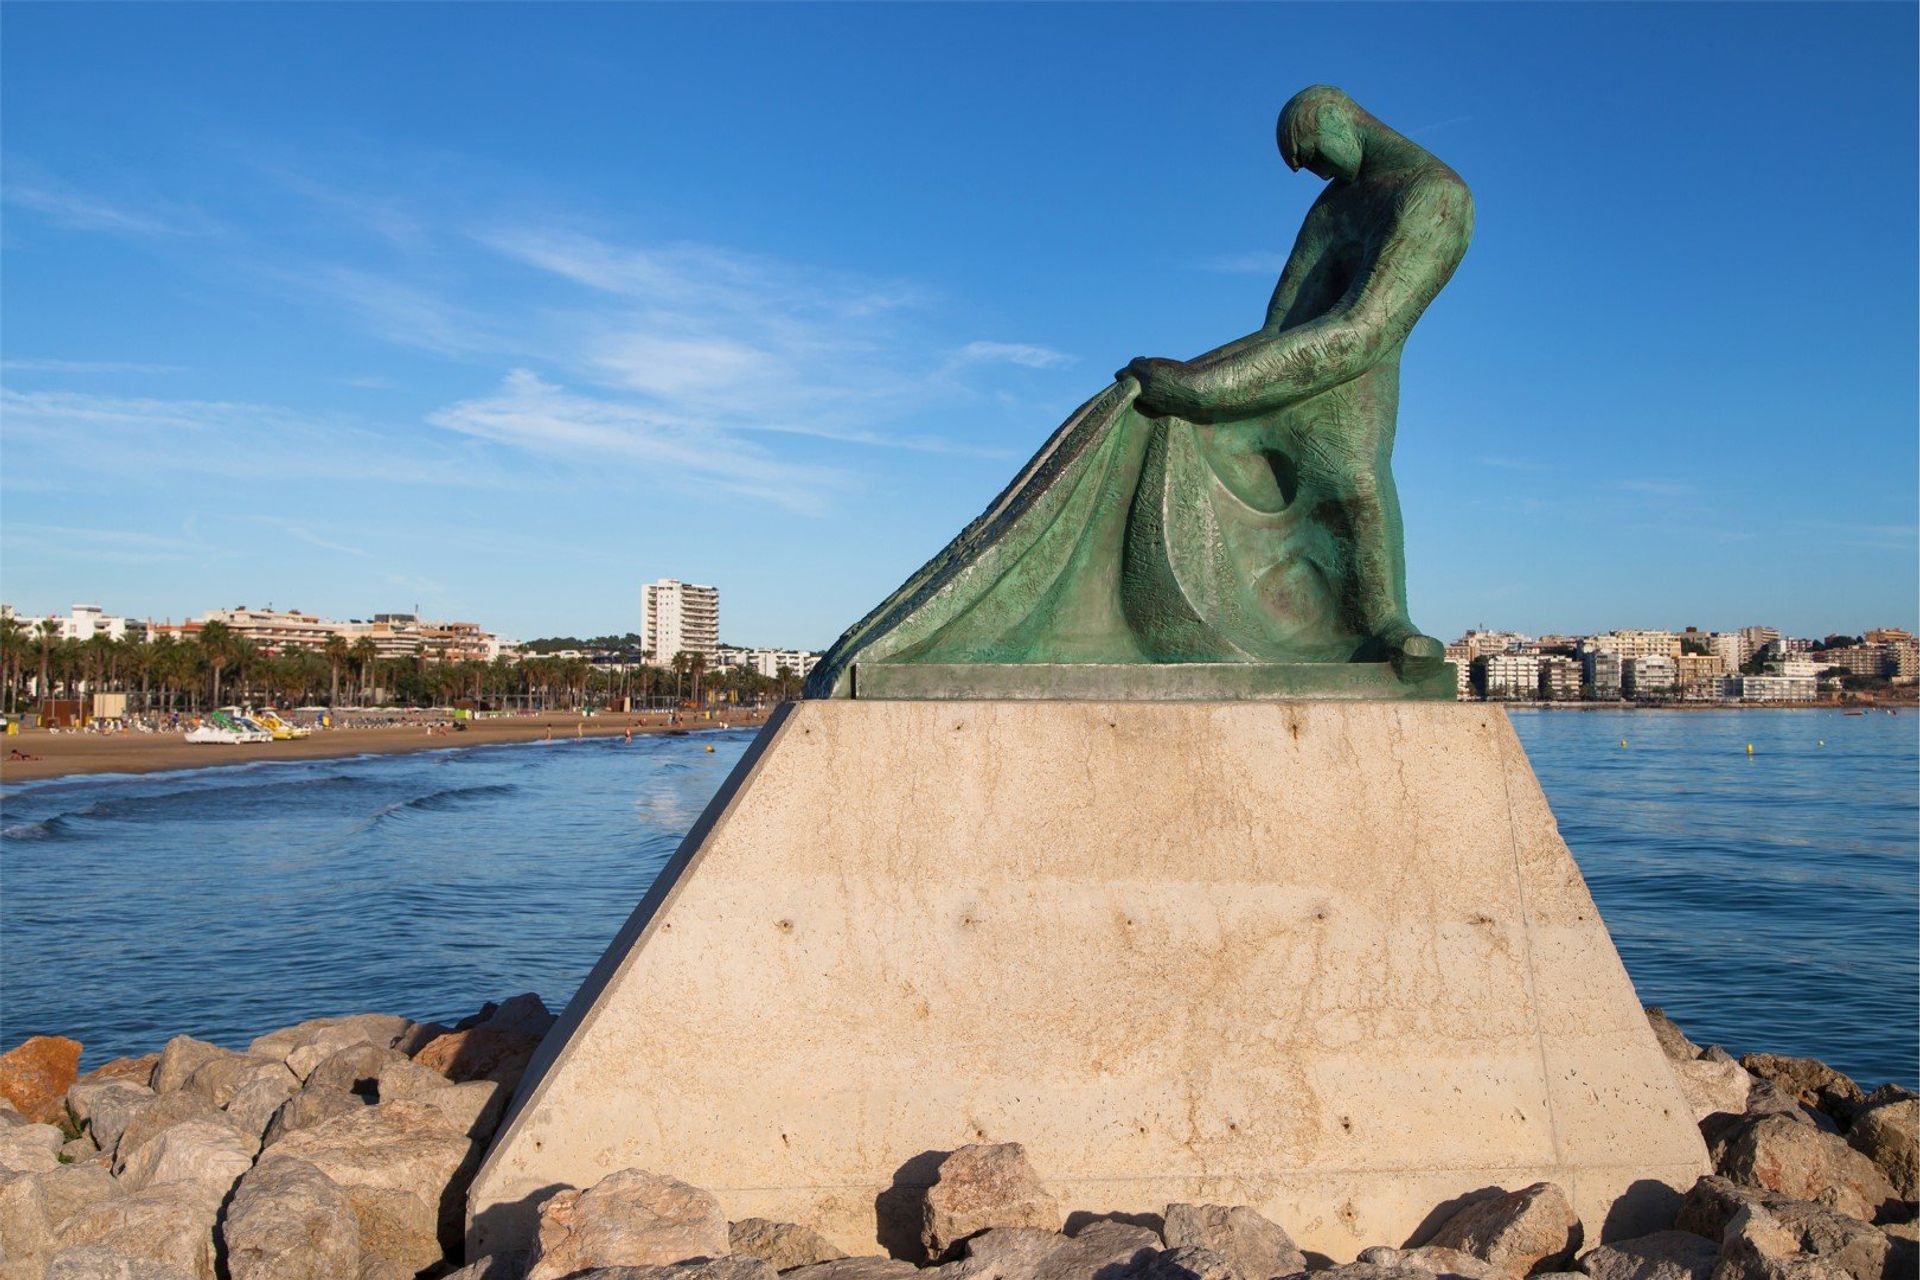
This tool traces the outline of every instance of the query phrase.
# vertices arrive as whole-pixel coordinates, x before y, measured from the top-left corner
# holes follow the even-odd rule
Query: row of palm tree
[[[389,705],[442,706],[460,702],[541,710],[608,706],[628,702],[651,706],[669,696],[676,702],[762,703],[797,695],[799,675],[784,668],[772,680],[741,667],[708,673],[704,654],[676,653],[665,668],[652,665],[650,651],[639,664],[597,664],[578,657],[443,661],[419,656],[381,656],[371,638],[328,635],[320,648],[277,653],[261,650],[222,621],[207,621],[192,638],[114,639],[102,633],[84,641],[63,639],[55,621],[29,628],[9,614],[0,614],[0,707],[16,713],[36,697],[76,697],[97,692],[126,692],[131,711],[169,713],[232,704],[363,706],[378,700]]]

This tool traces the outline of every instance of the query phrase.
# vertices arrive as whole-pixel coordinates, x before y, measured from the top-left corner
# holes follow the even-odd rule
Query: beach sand
[[[678,725],[668,725],[666,713],[580,715],[559,712],[474,721],[462,732],[428,732],[428,723],[446,725],[445,718],[385,727],[347,727],[316,731],[308,738],[258,744],[188,744],[180,733],[125,733],[108,735],[28,729],[0,739],[0,756],[17,750],[37,760],[0,760],[0,785],[71,775],[106,773],[134,774],[271,760],[293,760],[418,751],[540,740],[550,733],[554,739],[618,736],[630,728],[636,733],[659,733],[672,728],[694,731],[723,727],[718,712],[712,721],[684,711]],[[725,727],[756,727],[765,721],[768,711],[729,710],[724,717]]]

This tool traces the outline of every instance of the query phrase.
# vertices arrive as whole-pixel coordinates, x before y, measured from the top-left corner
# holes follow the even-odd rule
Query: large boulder
[[[1183,1246],[1165,1251],[1150,1259],[1132,1273],[1128,1280],[1242,1280],[1223,1256],[1199,1246]],[[1361,1264],[1357,1267],[1339,1268],[1321,1274],[1332,1277],[1352,1270],[1352,1280],[1428,1280],[1424,1274],[1413,1270],[1400,1271]]]
[[[167,1093],[183,1089],[195,1071],[212,1060],[226,1056],[239,1056],[224,1048],[186,1035],[178,1035],[169,1040],[163,1049],[153,1071],[149,1086],[157,1093]]]
[[[136,1258],[172,1265],[201,1280],[214,1280],[214,1228],[221,1201],[204,1183],[172,1182],[148,1187],[92,1203],[68,1217],[60,1227],[56,1242],[60,1251],[90,1244]]]
[[[99,1149],[111,1152],[134,1112],[156,1096],[147,1086],[126,1079],[110,1078],[77,1081],[66,1093],[66,1106],[76,1120],[84,1125]]]
[[[1536,1269],[1557,1270],[1570,1263],[1582,1240],[1582,1226],[1565,1193],[1556,1184],[1544,1182],[1469,1204],[1447,1220],[1424,1242],[1427,1246],[1459,1250],[1517,1277]]]
[[[64,1096],[75,1080],[82,1047],[80,1043],[66,1037],[33,1036],[0,1056],[0,1101],[34,1122],[56,1122],[62,1117]]]
[[[86,1206],[117,1194],[120,1189],[105,1167],[95,1163],[62,1166],[33,1173],[0,1174],[0,1280],[39,1280],[55,1245],[58,1229],[65,1220]]]
[[[518,1083],[540,1041],[540,1037],[524,1031],[483,1025],[439,1036],[416,1053],[413,1060],[459,1082],[483,1079],[495,1080],[511,1088]]]
[[[1764,1189],[1747,1186],[1717,1175],[1699,1177],[1687,1193],[1675,1221],[1675,1228],[1717,1241],[1723,1236],[1728,1225],[1741,1209],[1750,1204],[1774,1207],[1792,1202],[1791,1198]]]
[[[1179,1203],[1166,1206],[1162,1235],[1168,1248],[1198,1247],[1220,1255],[1242,1280],[1262,1280],[1306,1270],[1306,1259],[1283,1228],[1246,1206],[1198,1205]]]
[[[1846,1280],[1847,1273],[1835,1264],[1802,1253],[1798,1236],[1777,1220],[1768,1210],[1755,1204],[1743,1207],[1729,1225],[1721,1243],[1721,1258],[1712,1280]]]
[[[1741,1058],[1741,1065],[1751,1074],[1774,1084],[1806,1106],[1818,1110],[1842,1124],[1847,1123],[1864,1099],[1864,1093],[1852,1079],[1816,1060],[1753,1052]]]
[[[265,1073],[242,1086],[226,1105],[225,1112],[236,1125],[254,1136],[257,1142],[263,1142],[265,1132],[279,1111],[300,1087],[293,1074],[277,1063],[278,1075]]]
[[[929,1258],[940,1259],[966,1238],[993,1227],[1032,1227],[1057,1232],[1063,1219],[1060,1206],[1038,1178],[1019,1143],[998,1144],[968,1144],[946,1156],[936,1167],[936,1181],[924,1191],[921,1201],[921,1240]]]
[[[161,1056],[157,1052],[135,1057],[121,1057],[112,1059],[80,1076],[78,1082],[91,1083],[109,1080],[121,1080],[150,1087],[153,1072]]]
[[[431,1090],[448,1086],[454,1083],[439,1072],[394,1051],[395,1056],[381,1067],[375,1078],[375,1091],[379,1101],[405,1100]],[[488,1086],[495,1082],[478,1082]]]
[[[59,1152],[65,1140],[60,1130],[51,1124],[30,1123],[0,1129],[0,1173],[29,1173],[50,1169],[59,1166]]]
[[[1693,1111],[1696,1123],[1715,1113],[1744,1114],[1748,1107],[1753,1078],[1737,1061],[1702,1057],[1691,1061],[1670,1063],[1672,1074]]]
[[[771,1267],[760,1259],[749,1257],[722,1257],[711,1259],[691,1260],[676,1264],[648,1266],[619,1266],[600,1268],[580,1273],[576,1280],[773,1280],[775,1273]]]
[[[536,993],[524,993],[502,1001],[480,1025],[496,1029],[532,1035],[536,1038],[544,1037],[557,1020]]]
[[[270,1148],[291,1133],[312,1127],[335,1117],[360,1111],[370,1105],[368,1101],[355,1094],[326,1089],[308,1090],[304,1088],[286,1101],[276,1112],[268,1123],[262,1137],[262,1146]]]
[[[304,1084],[305,1089],[353,1093],[369,1101],[380,1100],[379,1084],[382,1071],[396,1064],[414,1065],[405,1056],[392,1049],[365,1042],[342,1047],[316,1065],[306,1077]]]
[[[1356,1259],[1357,1263],[1403,1271],[1412,1271],[1441,1280],[1510,1280],[1512,1273],[1456,1248],[1428,1245],[1416,1248],[1400,1249],[1384,1246],[1371,1247],[1362,1251]]]
[[[242,1178],[226,1213],[222,1232],[230,1280],[326,1280],[355,1274],[361,1253],[358,1219],[345,1191],[305,1160],[269,1156]]]
[[[314,1068],[338,1050],[362,1043],[390,1049],[411,1024],[410,1020],[396,1015],[362,1014],[345,1018],[315,1020],[259,1038],[248,1047],[250,1052],[266,1056],[279,1056],[303,1082]]]
[[[527,1280],[556,1280],[596,1267],[665,1265],[690,1259],[722,1257],[729,1252],[729,1224],[718,1202],[711,1194],[670,1177],[631,1168],[611,1174],[588,1189],[562,1191],[540,1205],[537,1241],[531,1254]]]
[[[1864,1221],[1873,1221],[1882,1211],[1892,1209],[1900,1197],[1880,1167],[1838,1137],[1780,1116],[1766,1116],[1739,1131],[1727,1144],[1719,1160],[1719,1172],[1736,1181],[1816,1203]]]
[[[762,1259],[777,1272],[848,1256],[812,1229],[804,1226],[761,1218],[747,1218],[730,1224],[728,1237],[729,1251],[733,1254]]]
[[[132,1158],[141,1148],[167,1130],[179,1124],[198,1122],[227,1126],[243,1136],[245,1132],[222,1112],[212,1107],[199,1096],[179,1091],[160,1094],[137,1107],[128,1119],[113,1150],[113,1168],[116,1176],[122,1174]]]
[[[1907,1096],[1870,1105],[1858,1111],[1846,1135],[1849,1145],[1873,1161],[1882,1171],[1903,1198],[1910,1201],[1920,1199],[1920,1101]]]
[[[446,1084],[401,1097],[439,1110],[450,1128],[481,1144],[487,1142],[498,1128],[512,1093],[504,1086],[489,1079],[453,1084]]]
[[[965,1259],[940,1270],[952,1272],[956,1280],[1091,1280],[1095,1277],[1117,1277],[1129,1274],[1155,1257],[1160,1252],[1161,1238],[1145,1227],[1109,1220],[1095,1220],[1071,1237],[1033,1227],[995,1228],[968,1238],[963,1245]]]
[[[45,1268],[44,1280],[194,1280],[193,1273],[173,1264],[125,1253],[104,1245],[85,1245],[61,1251]]]
[[[202,1184],[220,1200],[252,1165],[257,1146],[255,1140],[223,1118],[217,1122],[209,1120],[191,1120],[167,1128],[132,1152],[118,1169],[119,1179],[132,1189],[182,1182]]]
[[[283,1063],[266,1057],[224,1053],[204,1062],[191,1073],[182,1089],[204,1098],[216,1108],[226,1108],[243,1089],[257,1081],[269,1081],[276,1085],[285,1084],[289,1090],[298,1083]]]
[[[1663,1052],[1670,1062],[1687,1062],[1698,1058],[1703,1050],[1688,1038],[1679,1026],[1675,1023],[1658,1006],[1647,1006],[1644,1011],[1648,1021]]]
[[[782,1280],[913,1280],[921,1271],[913,1263],[882,1256],[857,1256],[803,1266],[783,1274]],[[942,1268],[938,1274],[945,1280],[946,1274]]]
[[[262,1160],[303,1159],[344,1191],[355,1215],[362,1254],[395,1266],[420,1270],[459,1248],[472,1143],[448,1128],[439,1110],[413,1102],[394,1102],[355,1110],[288,1134],[272,1146]]]
[[[1710,1280],[1719,1259],[1719,1246],[1715,1241],[1684,1231],[1663,1231],[1640,1237],[1612,1242],[1589,1250],[1579,1258],[1578,1269],[1595,1280]]]

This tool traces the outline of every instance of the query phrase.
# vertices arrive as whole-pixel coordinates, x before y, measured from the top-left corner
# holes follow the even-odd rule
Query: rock
[[[265,1132],[280,1109],[295,1094],[299,1086],[292,1073],[281,1064],[277,1064],[279,1075],[264,1074],[241,1087],[226,1106],[225,1113],[236,1125],[255,1137],[257,1141],[263,1141]]]
[[[79,1042],[64,1037],[32,1036],[13,1049],[0,1055],[0,1100],[32,1122],[57,1122],[63,1118],[63,1098],[75,1080],[82,1047]]]
[[[1722,1175],[1749,1186],[1760,1187],[1797,1199],[1808,1200],[1870,1223],[1883,1209],[1892,1209],[1899,1193],[1876,1164],[1836,1136],[1779,1116],[1766,1116],[1742,1129],[1727,1143],[1717,1164]]]
[[[403,1100],[433,1089],[449,1086],[453,1082],[441,1073],[395,1052],[395,1058],[382,1067],[376,1078],[375,1084],[378,1101]],[[494,1082],[480,1082],[490,1085]]]
[[[161,1055],[157,1052],[139,1056],[114,1058],[79,1077],[78,1083],[94,1083],[117,1080],[149,1087],[154,1070],[157,1066]]]
[[[1134,1275],[1133,1280],[1242,1280],[1224,1256],[1199,1246],[1182,1246],[1161,1253],[1146,1262]],[[1350,1280],[1385,1280],[1402,1274],[1381,1268],[1361,1268],[1370,1274],[1353,1276]],[[1339,1268],[1322,1274],[1337,1275],[1352,1268]],[[1420,1273],[1409,1271],[1403,1274],[1411,1280]]]
[[[1757,1205],[1744,1206],[1729,1225],[1721,1244],[1721,1259],[1713,1275],[1716,1280],[1845,1280],[1847,1272],[1833,1263],[1803,1254],[1797,1234],[1783,1225],[1766,1209]]]
[[[356,1273],[360,1257],[359,1222],[344,1190],[312,1165],[298,1158],[269,1155],[243,1177],[226,1212],[222,1233],[230,1280],[327,1280]]]
[[[133,1112],[156,1096],[151,1089],[123,1078],[109,1077],[96,1080],[80,1080],[68,1089],[65,1106],[75,1119],[84,1125],[99,1149],[112,1151]]]
[[[485,1257],[449,1274],[442,1280],[524,1280],[527,1263],[527,1254],[515,1251]]]
[[[524,1033],[539,1038],[544,1036],[557,1020],[556,1016],[548,1010],[537,994],[525,993],[503,1001],[481,1025],[501,1030]]]
[[[199,1096],[178,1091],[161,1094],[137,1106],[129,1117],[114,1148],[113,1169],[119,1175],[132,1155],[159,1134],[174,1125],[196,1121],[207,1121],[231,1126],[238,1132],[239,1127]]]
[[[190,1120],[168,1127],[140,1146],[125,1161],[118,1164],[116,1172],[123,1183],[133,1189],[179,1182],[202,1184],[217,1191],[221,1200],[253,1163],[256,1141],[222,1117],[220,1121]]]
[[[1468,1205],[1451,1217],[1425,1242],[1426,1246],[1459,1250],[1514,1276],[1524,1275],[1538,1267],[1556,1271],[1570,1263],[1582,1240],[1581,1224],[1564,1192],[1555,1184],[1543,1182]]]
[[[394,1064],[413,1065],[405,1056],[392,1049],[362,1042],[341,1048],[316,1065],[306,1076],[305,1088],[312,1090],[328,1090],[355,1094],[371,1102],[379,1098],[378,1084],[382,1070]]]
[[[1746,1114],[1751,1117],[1772,1114],[1784,1115],[1830,1132],[1839,1132],[1839,1126],[1832,1118],[1812,1107],[1801,1103],[1795,1095],[1773,1081],[1766,1080],[1750,1074],[1750,1086]]]
[[[193,1273],[172,1264],[132,1255],[102,1245],[86,1245],[62,1251],[45,1269],[45,1280],[193,1280]]]
[[[1020,1143],[965,1145],[944,1158],[937,1166],[935,1182],[922,1196],[922,1240],[929,1258],[939,1259],[968,1237],[993,1227],[1033,1227],[1056,1232],[1062,1223],[1061,1209],[1032,1169]]]
[[[1116,1277],[1129,1274],[1159,1254],[1161,1237],[1145,1227],[1109,1220],[1096,1220],[1071,1237],[1033,1227],[993,1228],[965,1240],[965,1260],[941,1269],[959,1280],[1091,1280],[1097,1276]]]
[[[1746,1186],[1716,1175],[1700,1177],[1686,1195],[1676,1219],[1675,1229],[1717,1241],[1723,1236],[1728,1225],[1741,1208],[1751,1204],[1773,1207],[1791,1202],[1789,1197],[1761,1189]]]
[[[732,1223],[729,1228],[728,1240],[730,1253],[761,1259],[778,1271],[846,1257],[845,1253],[808,1227],[761,1218],[749,1218]]]
[[[411,1023],[391,1047],[411,1057],[433,1040],[455,1029],[444,1024],[429,1021]]]
[[[218,1057],[234,1056],[230,1050],[184,1035],[178,1035],[167,1042],[154,1069],[150,1087],[157,1093],[173,1092],[183,1088],[196,1070]]]
[[[511,1095],[505,1087],[494,1081],[480,1080],[432,1088],[411,1096],[409,1100],[432,1107],[440,1112],[446,1125],[453,1131],[477,1142],[486,1143],[497,1130]]]
[[[263,1147],[271,1147],[290,1133],[308,1128],[337,1116],[361,1110],[370,1105],[356,1094],[327,1090],[303,1090],[284,1102],[269,1123],[262,1137]]]
[[[1243,1280],[1262,1280],[1306,1270],[1306,1259],[1285,1231],[1247,1206],[1195,1205],[1182,1203],[1166,1206],[1162,1236],[1170,1248],[1199,1247],[1220,1255]]]
[[[1719,1246],[1712,1240],[1683,1231],[1663,1231],[1644,1236],[1601,1245],[1584,1253],[1578,1261],[1579,1270],[1596,1280],[1709,1280],[1719,1259]]]
[[[1842,1124],[1849,1122],[1855,1110],[1864,1100],[1864,1093],[1852,1079],[1815,1060],[1754,1052],[1741,1059],[1742,1066],[1750,1073],[1777,1085],[1804,1105],[1818,1110]]]
[[[284,1081],[290,1093],[297,1082],[284,1064],[271,1058],[224,1053],[203,1063],[191,1073],[183,1087],[184,1091],[203,1097],[216,1108],[226,1108],[240,1091],[257,1081],[266,1080],[278,1085]]]
[[[318,1032],[341,1022],[339,1018],[317,1018],[303,1021],[295,1025],[278,1029],[255,1038],[248,1046],[246,1052],[251,1055],[274,1058],[283,1062],[293,1050],[309,1042]]]
[[[1645,1013],[1656,1039],[1669,1061],[1677,1063],[1691,1061],[1698,1058],[1701,1053],[1700,1047],[1689,1040],[1679,1026],[1666,1016],[1663,1010],[1656,1006],[1647,1006]]]
[[[833,1260],[797,1268],[783,1275],[781,1280],[910,1280],[920,1274],[920,1268],[909,1262],[878,1256],[861,1256]]]
[[[136,1258],[169,1264],[201,1280],[214,1280],[214,1226],[221,1202],[202,1184],[175,1182],[153,1186],[93,1203],[70,1216],[60,1227],[56,1242],[61,1251],[83,1245],[95,1245]]]
[[[1790,1202],[1776,1207],[1751,1205],[1754,1215],[1770,1214],[1779,1227],[1792,1237],[1797,1255],[1835,1267],[1854,1280],[1897,1280],[1887,1269],[1894,1243],[1882,1230],[1810,1203]],[[1740,1215],[1736,1214],[1722,1239],[1723,1259],[1734,1252],[1729,1243],[1739,1230]],[[1910,1273],[1898,1280],[1911,1280]],[[1770,1233],[1760,1233],[1773,1240]]]
[[[0,1128],[18,1126],[33,1123],[10,1106],[0,1100]]]
[[[110,1173],[97,1163],[61,1166],[35,1173],[0,1174],[0,1277],[10,1280],[40,1277],[53,1251],[58,1228],[71,1215],[90,1204],[117,1194],[118,1188]]]
[[[49,1124],[32,1123],[0,1129],[0,1173],[29,1173],[55,1168],[59,1163],[58,1154],[65,1141],[59,1129]]]
[[[340,1050],[358,1044],[370,1044],[378,1048],[390,1048],[411,1024],[410,1020],[393,1015],[365,1014],[339,1020],[318,1029],[287,1053],[286,1064],[302,1082],[322,1062]]]
[[[445,1252],[458,1257],[465,1205],[465,1183],[472,1173],[466,1166],[473,1144],[449,1130],[437,1109],[406,1101],[359,1108],[285,1135],[269,1149],[273,1158],[304,1159],[342,1189],[355,1214],[363,1256],[417,1271],[438,1261]]]
[[[63,1164],[70,1164],[88,1161],[99,1154],[99,1150],[91,1137],[84,1134],[63,1144],[57,1154],[58,1161]]]
[[[691,1260],[677,1264],[648,1266],[612,1266],[579,1273],[577,1280],[774,1280],[775,1273],[764,1261],[748,1257],[722,1257],[713,1259]]]
[[[1501,1269],[1482,1259],[1455,1248],[1429,1245],[1401,1251],[1385,1250],[1368,1250],[1362,1255],[1394,1253],[1393,1265],[1403,1269],[1410,1268],[1433,1276],[1440,1280],[1510,1280],[1516,1273]]]
[[[1910,1097],[1895,1098],[1864,1107],[1857,1112],[1846,1136],[1848,1144],[1875,1162],[1903,1198],[1910,1201],[1920,1199],[1920,1101]]]
[[[1695,1061],[1670,1063],[1672,1072],[1697,1121],[1715,1113],[1742,1114],[1746,1113],[1752,1082],[1752,1076],[1734,1060],[1723,1061],[1704,1057]]]
[[[723,1257],[729,1250],[729,1226],[717,1200],[708,1193],[672,1178],[631,1168],[611,1174],[588,1189],[562,1191],[540,1205],[537,1241],[530,1258],[527,1280],[559,1280],[578,1271],[597,1267],[665,1265],[690,1259]]]
[[[439,1072],[457,1083],[485,1078],[499,1081],[510,1089],[516,1085],[539,1043],[539,1036],[485,1025],[436,1037],[415,1055],[416,1062]]]

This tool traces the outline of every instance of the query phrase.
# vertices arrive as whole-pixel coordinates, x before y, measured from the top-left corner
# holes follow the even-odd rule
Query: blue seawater
[[[65,780],[12,788],[0,803],[0,1048],[41,1031],[83,1040],[88,1063],[152,1049],[182,1030],[230,1046],[305,1017],[377,1010],[451,1021],[487,999],[535,989],[557,1008],[570,996],[751,740],[750,731],[441,750],[419,754],[229,767],[146,777]],[[1663,1005],[1699,1042],[1819,1057],[1868,1083],[1920,1083],[1920,895],[1920,717],[1823,712],[1634,713],[1518,712],[1512,717],[1644,1001]]]

